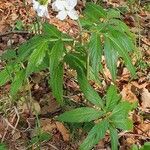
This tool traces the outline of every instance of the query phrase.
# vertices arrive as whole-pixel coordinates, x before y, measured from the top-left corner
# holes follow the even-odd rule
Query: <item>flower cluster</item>
[[[76,20],[78,19],[78,15],[75,9],[75,7],[77,4],[77,0],[55,0],[52,4],[52,9],[57,12],[58,12],[57,16],[55,17],[59,18],[57,19],[64,20],[68,15],[71,19]],[[34,11],[35,9],[36,11],[38,16],[43,17],[45,17],[49,18],[48,9],[48,4],[52,1],[50,0],[32,0],[33,4]]]

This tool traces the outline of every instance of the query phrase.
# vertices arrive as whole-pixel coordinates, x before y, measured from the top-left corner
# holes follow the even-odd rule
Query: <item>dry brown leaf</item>
[[[46,132],[50,132],[54,129],[56,128],[55,122],[54,124],[51,119],[45,118],[44,118],[40,120],[42,130]]]
[[[70,137],[69,132],[63,124],[59,122],[56,122],[56,125],[58,130],[61,134],[63,138],[64,141],[69,141]]]
[[[142,98],[142,108],[145,109],[150,108],[150,91],[149,93],[148,89],[144,88],[141,95],[142,95],[141,100]]]
[[[19,131],[15,131],[15,132],[12,137],[12,138],[15,142],[17,140],[21,137],[21,133]]]
[[[145,135],[148,135],[150,138],[150,123],[141,123],[138,127],[138,131],[137,129],[138,134],[143,134],[143,132],[147,134]]]
[[[122,98],[132,103],[139,101],[138,100],[136,96],[131,90],[131,88],[132,84],[128,83],[130,84],[123,85],[123,88],[121,92]]]

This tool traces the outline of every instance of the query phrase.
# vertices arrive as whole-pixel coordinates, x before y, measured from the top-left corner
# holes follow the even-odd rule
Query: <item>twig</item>
[[[129,133],[123,132],[119,134],[119,137],[126,136],[127,136],[131,137],[129,136],[134,137],[141,137],[141,138],[150,140],[150,137],[144,136],[140,134]]]
[[[1,143],[3,143],[8,130],[9,126],[7,123],[7,128],[6,126],[5,131],[1,140]]]
[[[1,37],[13,34],[33,34],[28,31],[11,31],[9,32],[8,32],[0,34],[0,38]]]
[[[59,150],[57,147],[49,143],[47,145],[51,147],[56,150]]]
[[[17,116],[17,119],[16,123],[12,132],[13,135],[15,131],[19,122],[20,118],[18,111],[16,107],[14,107],[15,112]]]
[[[11,124],[8,120],[9,119],[4,119],[8,126],[12,128],[14,130],[18,130],[12,125]]]

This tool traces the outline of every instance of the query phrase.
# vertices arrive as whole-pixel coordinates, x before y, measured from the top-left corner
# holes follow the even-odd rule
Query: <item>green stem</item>
[[[87,48],[86,53],[86,70],[87,68],[86,73],[87,79],[89,79],[89,52]],[[78,23],[80,30],[80,37],[79,42],[80,40],[81,45],[83,45],[82,35],[83,33],[83,29],[80,21],[78,18]]]

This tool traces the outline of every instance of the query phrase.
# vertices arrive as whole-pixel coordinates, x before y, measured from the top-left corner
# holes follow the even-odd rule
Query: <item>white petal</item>
[[[78,17],[77,11],[75,11],[74,9],[70,11],[67,11],[68,16],[72,19],[75,20],[77,20],[79,16]]]
[[[38,1],[34,0],[32,0],[33,5],[33,9],[36,10],[38,9],[39,5],[40,5]]]
[[[47,5],[40,5],[37,10],[37,12],[38,16],[42,17],[46,17],[49,18],[49,13],[48,12]]]
[[[67,12],[65,11],[60,11],[56,17],[61,20],[64,20],[67,16]]]
[[[74,8],[77,4],[77,0],[67,0],[65,1],[69,4],[68,5]]]
[[[63,0],[56,0],[54,3],[53,1],[52,8],[53,9],[56,11],[65,10],[65,3],[67,3]]]

